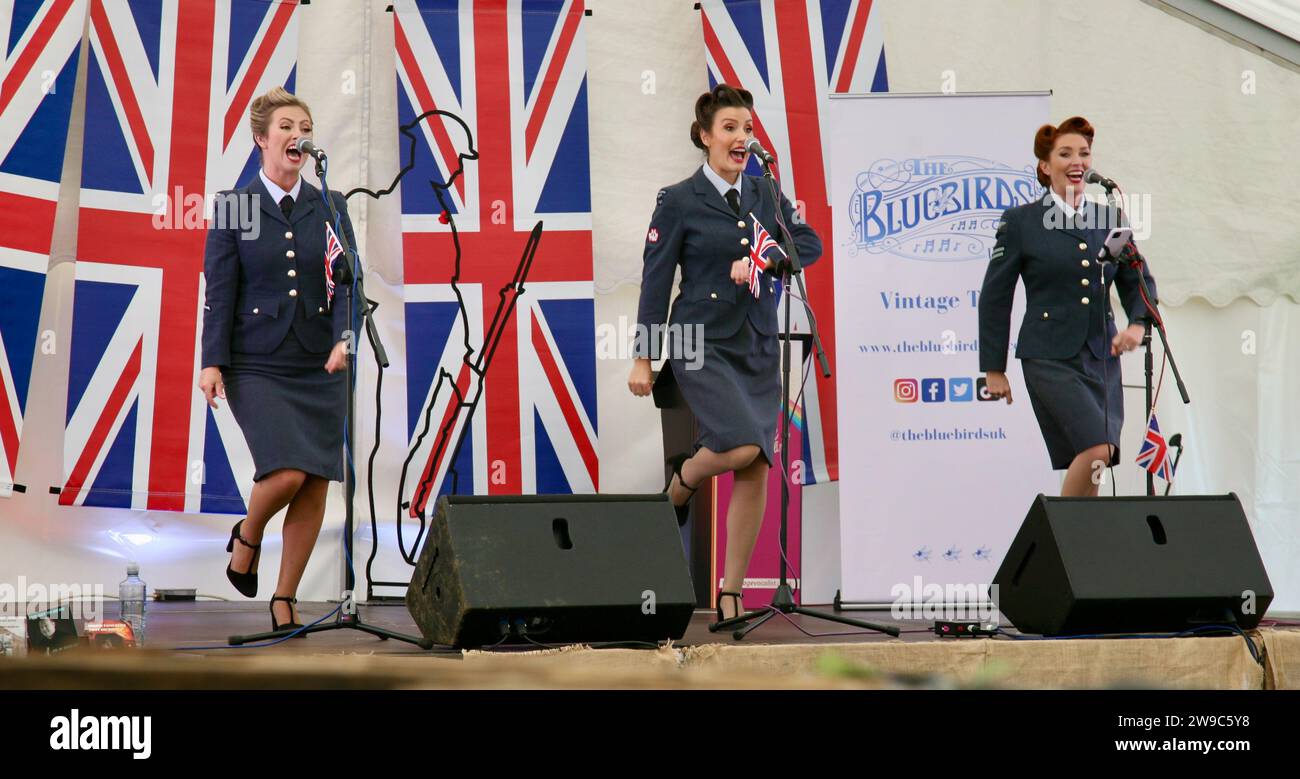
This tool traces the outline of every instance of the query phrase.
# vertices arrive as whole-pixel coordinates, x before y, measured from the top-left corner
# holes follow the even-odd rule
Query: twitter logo
[[[949,399],[950,402],[971,402],[974,396],[973,389],[973,381],[969,378],[951,378],[948,383]]]

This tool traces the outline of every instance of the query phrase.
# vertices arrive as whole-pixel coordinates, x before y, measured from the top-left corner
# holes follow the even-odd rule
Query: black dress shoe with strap
[[[296,598],[288,596],[282,596],[276,595],[271,598],[270,608],[273,626],[273,631],[297,630],[301,629],[304,625],[295,622],[279,623],[276,619],[274,610],[274,606],[277,601],[290,603],[290,620],[292,620],[293,607],[297,602]],[[300,632],[294,637],[301,638],[305,638],[307,634],[304,632]]]
[[[235,540],[253,550],[254,554],[249,564],[249,570],[243,573],[234,571],[229,562],[226,571],[227,577],[235,588],[246,597],[255,597],[258,589],[258,577],[255,570],[260,554],[260,544],[251,544],[243,538],[240,529],[244,520],[240,520],[232,529],[226,551],[233,553]]]
[[[742,594],[735,592],[719,591],[716,603],[716,610],[717,622],[721,622],[735,617],[724,617],[722,607],[722,601],[724,597],[729,597],[733,599],[737,610],[735,616],[743,616],[746,612],[742,598]]]
[[[690,499],[700,486],[690,487],[682,477],[682,468],[691,455],[687,454],[679,454],[665,460],[667,464],[671,465],[672,473],[664,489],[665,495],[671,491],[672,476],[676,476],[682,488],[688,492],[688,501],[680,506],[673,504],[674,509],[679,526],[684,526],[689,519]]]

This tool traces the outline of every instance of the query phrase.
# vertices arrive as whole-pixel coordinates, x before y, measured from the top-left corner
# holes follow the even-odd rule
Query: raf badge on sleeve
[[[1005,220],[998,222],[995,234],[996,244],[990,255],[990,260],[992,261],[1000,259],[1003,256],[1005,248],[1002,243],[1006,229],[1007,224]]]

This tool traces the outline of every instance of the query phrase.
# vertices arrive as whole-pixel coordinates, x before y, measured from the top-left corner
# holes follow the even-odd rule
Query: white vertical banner
[[[836,259],[835,290],[839,407],[842,600],[846,602],[970,603],[983,595],[1035,495],[1059,491],[1017,362],[1010,357],[1007,368],[1014,404],[988,398],[978,360],[978,297],[1001,212],[1041,196],[1032,153],[1033,133],[1048,120],[1049,93],[832,96],[830,109],[831,183]],[[1023,288],[1017,290],[1009,355],[1024,311]]]

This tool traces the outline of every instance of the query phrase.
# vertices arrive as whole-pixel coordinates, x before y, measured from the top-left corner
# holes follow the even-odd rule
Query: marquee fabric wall
[[[976,5],[878,0],[871,5],[888,48],[889,88],[899,92],[1051,89],[1054,118],[1083,113],[1098,125],[1098,166],[1133,192],[1152,194],[1153,234],[1142,243],[1162,284],[1171,336],[1195,403],[1186,410],[1167,392],[1160,409],[1162,426],[1189,439],[1177,489],[1183,493],[1237,490],[1254,525],[1278,592],[1276,608],[1300,608],[1298,513],[1297,417],[1287,406],[1300,384],[1294,354],[1300,327],[1296,296],[1297,196],[1280,161],[1300,127],[1299,76],[1144,4],[1106,0],[1080,7],[1018,2]],[[635,316],[643,237],[658,188],[689,175],[702,159],[686,138],[694,99],[709,83],[700,12],[689,2],[640,3],[588,0],[585,20],[593,305],[596,480],[601,492],[656,491],[663,486],[657,410],[626,392],[628,362],[601,352],[601,339]],[[101,148],[87,132],[86,112],[73,107],[37,331],[58,333],[59,348],[32,361],[31,385],[61,389],[29,395],[15,480],[29,491],[0,500],[0,569],[53,581],[118,581],[127,558],[138,559],[149,584],[233,595],[223,577],[227,515],[60,505],[47,488],[63,484],[72,323],[83,159]],[[394,22],[384,0],[316,2],[299,10],[296,89],[312,106],[319,140],[330,150],[332,187],[387,186],[400,167]],[[380,393],[384,413],[374,479],[376,495],[396,496],[409,433],[402,208],[398,198],[349,201],[381,330],[393,361]],[[343,508],[334,488],[323,534],[298,596],[307,600],[337,597],[341,581],[339,535]],[[375,577],[392,580],[409,570],[399,555],[393,506],[377,506],[381,521]],[[377,375],[365,348],[358,388],[361,421],[357,452],[371,452]],[[1103,35],[1117,34],[1124,56],[1092,57],[1080,53],[1075,42]],[[805,545],[803,572],[807,589],[815,570],[832,570]],[[1140,471],[1131,465],[1120,471],[1120,490],[1140,492]],[[77,61],[77,89],[88,88],[87,49]],[[357,463],[362,478],[358,517],[367,521],[365,464]],[[371,530],[359,527],[358,562],[370,551]],[[263,571],[279,563],[274,540],[263,553]],[[1243,94],[1243,71],[1253,71],[1253,94]],[[1126,364],[1126,380],[1137,383],[1136,365]]]
[[[0,11],[0,138],[0,498],[12,495],[34,357],[38,344],[38,323],[49,261],[69,120],[73,102],[85,3],[25,0]]]

